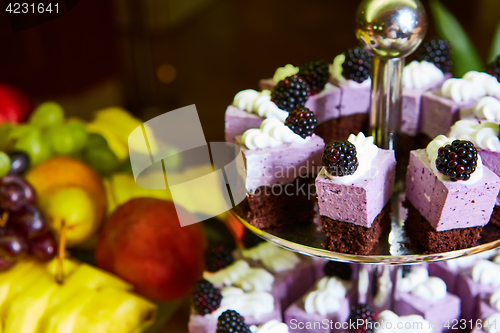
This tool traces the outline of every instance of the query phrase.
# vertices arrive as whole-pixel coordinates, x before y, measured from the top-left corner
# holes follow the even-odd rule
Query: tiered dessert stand
[[[402,70],[405,63],[405,57],[414,52],[421,42],[426,32],[426,16],[423,6],[419,0],[364,0],[359,6],[356,17],[356,35],[362,44],[373,56],[372,69],[372,105],[370,113],[371,132],[380,148],[397,150],[397,134],[400,128],[401,115]],[[321,244],[324,238],[319,222],[293,225],[275,229],[258,229],[246,221],[248,206],[245,201],[233,211],[237,218],[252,232],[264,239],[288,250],[311,256],[346,262],[370,264],[406,264],[446,260],[479,253],[500,247],[500,240],[465,249],[442,253],[430,254],[415,253],[410,247],[402,228],[406,214],[401,204],[401,200],[404,195],[404,184],[402,180],[396,184],[395,194],[392,201],[392,229],[388,237],[382,240],[373,255],[357,255],[324,250]]]

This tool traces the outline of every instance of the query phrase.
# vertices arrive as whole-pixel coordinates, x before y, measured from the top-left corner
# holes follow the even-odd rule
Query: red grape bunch
[[[29,253],[39,260],[46,261],[51,259],[56,255],[57,249],[57,244],[53,234],[50,230],[46,220],[40,212],[34,207],[36,198],[34,189],[23,179],[21,175],[26,169],[28,165],[28,157],[22,153],[14,153],[10,155],[11,164],[9,173],[0,179],[0,216],[1,220],[0,233],[0,271],[5,270],[14,265],[17,260]]]

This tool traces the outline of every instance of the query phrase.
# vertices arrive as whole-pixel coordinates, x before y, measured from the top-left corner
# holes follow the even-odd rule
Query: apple
[[[177,210],[173,203],[165,200],[150,198],[137,198],[129,201],[117,208],[104,225],[96,249],[96,261],[100,267],[113,273],[134,285],[135,291],[151,299],[159,301],[167,301],[179,298],[187,294],[195,283],[201,277],[204,265],[204,253],[206,246],[206,238],[201,224],[194,224],[184,227],[180,226],[178,214],[184,214],[186,219],[192,218],[195,223],[194,216],[182,210]]]
[[[31,101],[21,92],[15,88],[9,85],[5,84],[0,84],[0,124],[5,122],[18,123],[25,121],[33,109],[33,105]]]

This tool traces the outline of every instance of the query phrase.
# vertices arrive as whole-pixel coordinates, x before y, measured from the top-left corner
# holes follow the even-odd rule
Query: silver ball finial
[[[424,8],[422,4],[419,0],[363,0],[358,8],[356,16],[356,35],[367,51],[377,57],[388,59],[389,58],[403,58],[414,52],[421,42],[425,35],[427,26],[426,16]]]
[[[370,121],[370,130],[378,147],[386,149],[396,149],[399,133],[401,129],[402,107],[402,75],[406,56],[410,55],[418,47],[425,35],[427,26],[425,10],[420,0],[363,0],[359,6],[356,16],[356,35],[369,53],[373,56],[371,72],[372,81]]]

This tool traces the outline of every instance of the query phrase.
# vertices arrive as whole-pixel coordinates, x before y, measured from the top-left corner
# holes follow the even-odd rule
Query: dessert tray
[[[383,149],[398,150],[398,137],[401,129],[402,109],[401,99],[402,83],[402,70],[407,56],[414,52],[426,33],[426,15],[422,4],[416,0],[377,1],[365,0],[360,3],[356,16],[356,36],[365,49],[372,55],[370,125],[370,131],[377,146]],[[338,261],[373,264],[406,264],[446,260],[479,253],[500,247],[500,239],[486,243],[479,243],[473,247],[449,252],[426,254],[412,247],[404,232],[403,224],[407,214],[402,202],[405,198],[404,189],[404,181],[398,181],[391,202],[392,207],[390,232],[380,240],[377,246],[370,255],[358,255],[325,250],[321,244],[325,239],[317,211],[314,222],[308,221],[301,221],[279,228],[258,229],[250,224],[246,219],[249,214],[249,204],[245,200],[233,209],[233,213],[248,229],[260,237],[285,249],[307,255]]]
[[[370,126],[370,130],[377,146],[383,149],[398,150],[398,135],[401,129],[402,107],[401,101],[402,73],[406,56],[414,52],[426,33],[426,15],[422,5],[418,0],[402,1],[383,1],[363,0],[359,6],[356,16],[356,36],[365,49],[372,55]],[[449,252],[426,254],[411,247],[410,241],[406,237],[403,226],[407,213],[401,202],[405,199],[404,182],[400,180],[396,185],[392,202],[391,229],[387,236],[382,237],[371,255],[358,255],[325,250],[322,245],[325,238],[319,220],[319,213],[316,212],[315,221],[295,221],[296,223],[279,228],[258,229],[245,220],[249,213],[249,206],[246,199],[232,210],[235,216],[251,231],[260,237],[285,249],[307,255],[338,261],[372,264],[406,264],[446,260],[479,253],[500,247],[500,239],[487,243],[479,243],[473,247]]]
[[[391,229],[389,234],[381,239],[373,254],[367,255],[358,255],[346,253],[334,252],[322,248],[322,243],[325,237],[321,230],[318,213],[313,222],[307,221],[278,228],[258,229],[245,220],[248,213],[248,205],[246,199],[232,210],[233,213],[242,224],[252,232],[265,240],[285,249],[305,255],[318,257],[338,261],[355,263],[376,264],[408,264],[446,260],[480,253],[500,247],[500,239],[487,243],[480,243],[474,247],[448,252],[428,254],[421,253],[411,247],[403,229],[406,210],[402,205],[404,198],[404,193],[394,195],[392,199]],[[404,188],[400,182],[396,188]]]

